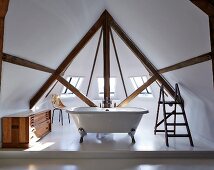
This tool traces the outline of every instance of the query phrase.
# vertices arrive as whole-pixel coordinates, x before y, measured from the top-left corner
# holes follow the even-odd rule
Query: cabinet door
[[[2,139],[3,143],[11,143],[12,141],[12,131],[11,127],[12,123],[12,119],[10,118],[4,117],[6,118],[2,118]]]
[[[29,118],[27,117],[21,117],[23,118],[19,118],[19,143],[28,143],[29,141]]]

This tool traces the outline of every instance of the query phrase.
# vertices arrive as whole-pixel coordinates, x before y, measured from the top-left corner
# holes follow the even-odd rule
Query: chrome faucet
[[[111,107],[112,102],[109,97],[106,97],[104,101],[103,100],[104,107],[108,106],[106,107]]]

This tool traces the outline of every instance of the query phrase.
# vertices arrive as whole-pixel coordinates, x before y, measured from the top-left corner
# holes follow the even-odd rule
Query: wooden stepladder
[[[190,130],[187,119],[184,107],[184,102],[181,96],[178,84],[176,84],[175,87],[175,96],[173,101],[165,101],[165,94],[163,85],[161,86],[160,91],[159,99],[158,104],[156,121],[154,131],[155,136],[157,132],[164,132],[165,134],[166,146],[169,146],[169,143],[168,138],[171,137],[188,137],[190,142],[190,146],[194,146]],[[176,131],[176,127],[177,127],[180,126],[186,127],[187,133],[185,134],[177,134]],[[158,121],[160,108],[161,104],[162,105],[163,111],[163,119],[160,121]],[[181,123],[179,122],[178,124],[177,120],[179,115],[183,116],[183,122]],[[169,106],[172,107],[174,106],[174,110],[169,112],[167,112],[167,109]],[[157,129],[163,122],[164,124],[164,129],[161,130]],[[173,120],[169,121],[169,118],[174,115]],[[179,106],[180,108],[177,107]]]

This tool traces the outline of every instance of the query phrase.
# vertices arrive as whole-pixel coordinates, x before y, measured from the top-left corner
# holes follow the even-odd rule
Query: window
[[[76,88],[79,89],[81,84],[83,80],[83,77],[67,77],[66,80],[72,85]],[[73,97],[76,95],[67,88],[68,87],[63,86],[62,92],[61,93],[65,95],[71,95]]]
[[[148,80],[146,76],[141,76],[143,77],[130,77],[130,79],[133,85],[135,90],[137,89],[144,84]],[[149,85],[147,88],[142,91],[139,95],[141,97],[153,97],[152,93],[151,88]]]
[[[104,95],[104,78],[98,78],[98,83],[99,97],[103,97]],[[116,78],[110,78],[110,96],[113,97],[115,93]]]

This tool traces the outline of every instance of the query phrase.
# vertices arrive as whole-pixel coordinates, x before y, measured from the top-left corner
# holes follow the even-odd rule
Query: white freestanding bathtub
[[[66,110],[66,112],[70,113],[81,135],[80,142],[81,143],[83,142],[83,138],[87,133],[127,133],[131,136],[132,140],[132,143],[135,143],[134,135],[140,121],[143,115],[144,114],[148,113],[148,110],[141,108],[128,107],[126,108],[110,108],[88,107],[76,107],[78,108],[74,108]]]

